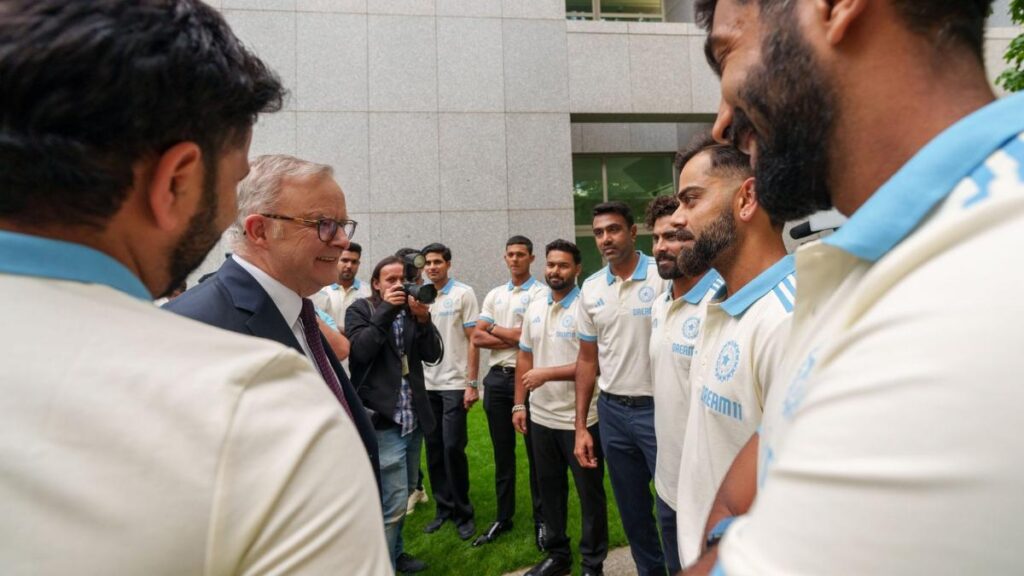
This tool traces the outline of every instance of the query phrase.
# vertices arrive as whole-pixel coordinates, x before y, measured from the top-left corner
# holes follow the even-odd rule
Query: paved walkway
[[[604,576],[636,576],[637,573],[628,547],[621,547],[610,551],[604,564]],[[518,571],[509,573],[503,576],[521,576],[530,569],[528,567]]]

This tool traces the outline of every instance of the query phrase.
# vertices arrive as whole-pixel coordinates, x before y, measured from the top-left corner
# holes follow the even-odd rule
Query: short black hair
[[[506,242],[505,246],[507,247],[513,245],[525,245],[529,254],[532,255],[533,253],[533,245],[532,241],[528,238],[524,236],[520,235],[512,235]]]
[[[969,49],[979,62],[983,61],[985,23],[992,10],[993,0],[890,0],[896,12],[912,32],[930,39],[937,48],[942,49],[950,45],[960,45]],[[696,0],[694,6],[695,21],[707,31],[713,26],[715,9],[719,0]],[[793,3],[784,4],[779,0],[757,0],[762,10],[773,9],[781,5],[793,6]],[[742,5],[748,4],[751,0],[735,0]]]
[[[625,202],[619,201],[610,201],[601,203],[594,207],[593,212],[594,217],[605,214],[617,214],[623,217],[629,227],[634,226],[634,217],[631,208]]]
[[[684,167],[699,154],[707,152],[710,156],[711,170],[716,172],[734,174],[745,178],[752,177],[754,173],[749,156],[730,144],[723,144],[716,141],[709,132],[702,132],[695,135],[686,147],[677,152],[674,162],[675,173],[679,175]]]
[[[425,257],[429,253],[440,253],[445,262],[450,262],[452,257],[451,251],[448,247],[441,243],[431,243],[422,249],[421,252]]]
[[[560,251],[570,253],[573,257],[574,263],[578,265],[582,262],[581,252],[575,243],[562,239],[556,239],[546,245],[545,250],[546,255],[552,251]]]
[[[679,205],[679,201],[673,196],[663,196],[656,196],[648,205],[645,214],[645,223],[649,229],[653,229],[656,222],[663,217],[670,216],[676,211]]]
[[[0,217],[38,225],[85,225],[100,229],[119,211],[133,182],[136,162],[158,154],[181,142],[194,142],[201,147],[207,174],[216,169],[216,157],[229,146],[239,146],[259,113],[280,110],[284,93],[280,80],[263,62],[244,47],[218,12],[198,0],[4,0],[0,8],[0,191]]]
[[[348,247],[343,250],[344,251],[354,252],[361,255],[363,250],[361,245],[355,242],[350,242]]]

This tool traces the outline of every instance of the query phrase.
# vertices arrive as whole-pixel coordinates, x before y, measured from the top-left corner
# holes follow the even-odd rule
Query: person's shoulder
[[[581,290],[588,289],[593,289],[599,286],[598,280],[602,278],[606,278],[608,273],[607,266],[605,266],[585,279],[581,286]]]

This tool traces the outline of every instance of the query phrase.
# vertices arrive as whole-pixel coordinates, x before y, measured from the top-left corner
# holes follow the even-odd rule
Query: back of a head
[[[284,93],[279,79],[235,37],[219,13],[198,0],[0,0],[0,190],[0,219],[37,226],[86,225],[99,228],[120,209],[134,178],[133,170],[141,159],[157,156],[180,141],[199,144],[207,167],[227,147],[240,146],[259,113],[278,110]]]

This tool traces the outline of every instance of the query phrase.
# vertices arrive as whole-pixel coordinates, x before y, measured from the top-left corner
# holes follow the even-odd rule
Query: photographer
[[[355,301],[346,312],[345,325],[351,344],[350,367],[357,392],[370,413],[379,444],[384,524],[393,563],[398,572],[412,572],[425,569],[425,565],[402,551],[401,537],[411,476],[418,473],[422,434],[431,432],[435,425],[424,385],[423,363],[437,363],[444,353],[440,337],[431,321],[429,306],[406,294],[403,282],[416,275],[416,268],[399,257],[390,256],[380,261],[373,270],[371,281],[372,297]]]

